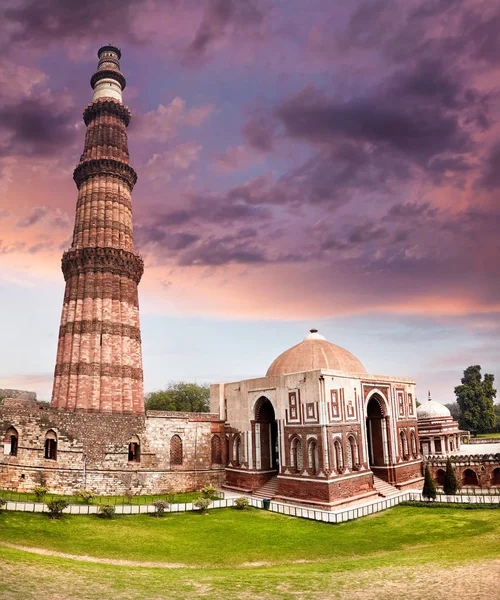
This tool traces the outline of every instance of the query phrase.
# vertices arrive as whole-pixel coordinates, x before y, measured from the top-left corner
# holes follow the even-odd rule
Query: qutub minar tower
[[[138,177],[130,164],[126,130],[131,118],[130,110],[122,104],[122,92],[127,82],[120,69],[121,52],[116,46],[106,45],[98,50],[99,64],[90,82],[94,91],[92,101],[82,113],[87,129],[83,153],[74,172],[74,180],[78,188],[75,223],[71,248],[62,257],[62,268],[66,284],[60,331],[51,406],[69,411],[90,411],[137,414],[144,412],[143,378],[137,288],[143,272],[143,259],[134,252],[131,193]]]

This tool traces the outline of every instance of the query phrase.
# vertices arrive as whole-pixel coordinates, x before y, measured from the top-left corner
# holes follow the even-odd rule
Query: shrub
[[[430,499],[436,499],[436,489],[435,484],[430,471],[428,464],[425,465],[424,480],[424,485],[422,493],[423,497]]]
[[[90,504],[95,496],[95,495],[92,491],[84,489],[79,489],[76,493],[77,498],[81,500],[86,504]]]
[[[0,512],[2,508],[6,503],[6,500],[2,497],[0,495]]]
[[[194,506],[198,509],[201,514],[207,514],[207,510],[211,503],[212,505],[212,501],[210,498],[204,497],[199,497],[193,502],[193,506]]]
[[[155,513],[153,514],[157,517],[162,517],[164,514],[166,509],[168,509],[170,505],[169,503],[170,502],[158,500],[160,501],[155,501],[153,504],[155,508]]]
[[[234,503],[235,508],[239,510],[243,510],[247,509],[249,505],[249,501],[248,498],[244,497],[240,497],[235,500]]]
[[[104,504],[99,506],[99,509],[98,516],[102,518],[108,519],[112,519],[115,515],[115,510],[116,512],[115,506],[108,504]]]
[[[452,495],[456,494],[458,488],[458,484],[454,468],[453,467],[450,459],[448,456],[446,464],[446,472],[445,481],[443,486],[443,490],[446,495]]]
[[[49,510],[49,516],[55,520],[59,518],[65,508],[67,508],[69,504],[68,501],[63,498],[54,498],[46,502],[46,504]]]
[[[43,501],[43,499],[47,493],[48,492],[48,488],[46,486],[38,485],[34,488],[33,492],[35,496],[37,501]]]
[[[207,498],[213,500],[218,498],[218,493],[216,488],[212,486],[209,486],[211,485],[203,487],[200,491],[201,495],[203,498]]]

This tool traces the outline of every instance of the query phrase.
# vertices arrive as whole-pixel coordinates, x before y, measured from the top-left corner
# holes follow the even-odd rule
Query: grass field
[[[500,433],[486,433],[482,434],[478,434],[477,437],[478,438],[500,438]]]
[[[497,581],[500,570],[500,519],[497,511],[406,507],[398,507],[384,513],[340,525],[331,525],[288,517],[254,509],[242,512],[233,509],[213,510],[206,516],[190,513],[175,513],[158,520],[147,515],[123,516],[108,522],[91,516],[65,516],[59,521],[51,521],[46,515],[4,512],[0,516],[0,596],[3,600],[38,599],[41,595],[56,600],[71,598],[90,600],[101,598],[125,599],[250,598],[270,599],[383,598],[454,598],[458,597],[499,599],[500,591]],[[28,548],[40,549],[47,554],[32,554]]]
[[[137,495],[129,497],[125,496],[97,496],[92,499],[91,504],[99,505],[102,504],[110,504],[114,505],[127,504],[141,505],[150,504],[157,500],[166,500],[172,503],[182,503],[191,502],[195,499],[200,496],[200,491],[168,494],[150,495]],[[15,492],[7,490],[0,490],[0,497],[5,500],[27,502],[38,502],[34,493],[28,492]],[[43,500],[45,502],[52,498],[63,498],[72,504],[84,504],[84,502],[75,495],[66,495],[47,493]]]

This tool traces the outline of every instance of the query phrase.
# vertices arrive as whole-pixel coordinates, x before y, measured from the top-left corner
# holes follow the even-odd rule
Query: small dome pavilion
[[[460,449],[461,436],[469,432],[464,432],[459,429],[458,423],[454,421],[448,408],[442,404],[431,399],[430,391],[427,400],[417,408],[418,427],[422,454],[425,456],[437,454],[446,455],[457,453]]]

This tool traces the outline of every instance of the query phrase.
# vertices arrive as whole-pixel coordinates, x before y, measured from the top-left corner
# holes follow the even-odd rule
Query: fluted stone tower
[[[122,104],[122,94],[126,81],[120,70],[121,51],[116,47],[109,45],[100,47],[98,68],[90,80],[94,91],[92,101],[82,114],[87,128],[84,150],[74,174],[78,195],[72,245],[63,255],[62,268],[66,284],[59,339],[51,406],[69,411],[87,411],[140,414],[144,412],[143,377],[137,287],[143,272],[143,260],[134,252],[131,193],[138,176],[130,165],[126,130],[131,117],[130,110]]]

